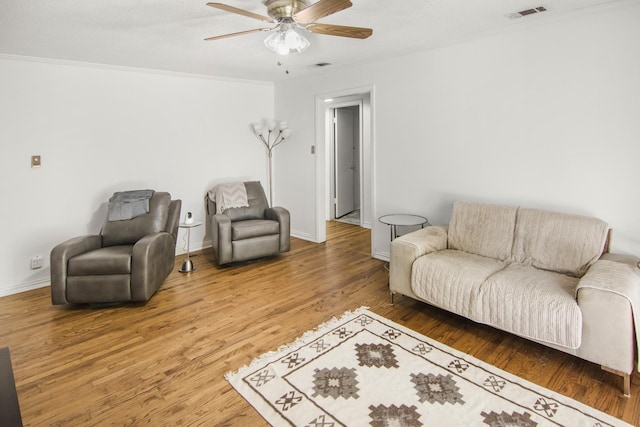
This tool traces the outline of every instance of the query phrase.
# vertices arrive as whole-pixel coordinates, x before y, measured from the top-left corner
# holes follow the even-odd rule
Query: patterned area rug
[[[533,384],[415,332],[362,308],[330,321],[275,352],[265,354],[237,372],[226,374],[227,381],[273,426],[335,427],[340,426],[407,427],[430,426],[591,426],[629,426],[626,423],[573,400]]]

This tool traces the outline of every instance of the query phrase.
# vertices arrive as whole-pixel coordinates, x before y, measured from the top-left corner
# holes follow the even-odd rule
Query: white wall
[[[3,225],[3,244],[0,249],[0,296],[49,284],[49,255],[53,246],[71,237],[99,232],[106,215],[106,201],[116,191],[147,188],[170,192],[174,198],[183,199],[182,212],[193,211],[196,220],[206,220],[203,201],[205,191],[219,181],[241,179],[257,179],[266,183],[266,153],[250,130],[250,123],[274,116],[274,88],[272,83],[228,80],[81,64],[24,60],[13,57],[0,57],[0,195],[0,221]],[[191,230],[191,250],[211,245],[205,225]],[[30,257],[41,254],[45,260],[44,269],[30,270]],[[30,155],[42,155],[42,167],[36,170],[30,167]],[[177,252],[184,253],[186,244],[184,230],[180,230]]]
[[[530,206],[601,217],[614,228],[612,250],[640,255],[640,195],[637,187],[640,181],[640,11],[639,2],[629,2],[620,7],[607,6],[520,27],[515,30],[388,61],[364,65],[320,77],[292,79],[276,84],[276,114],[289,122],[299,142],[281,146],[277,166],[280,202],[291,210],[293,233],[316,238],[315,222],[324,220],[317,215],[315,198],[317,158],[308,151],[316,133],[314,98],[320,94],[374,85],[374,216],[402,212],[426,215],[434,223],[448,223],[453,200],[462,199]],[[372,254],[383,259],[388,258],[388,227],[374,221]]]
[[[48,252],[56,244],[72,236],[98,232],[105,217],[106,201],[114,191],[137,188],[164,190],[183,200],[183,212],[191,210],[197,219],[205,219],[202,201],[205,191],[215,183],[233,179],[259,179],[266,183],[266,155],[250,130],[249,123],[268,118],[287,120],[294,135],[274,151],[275,177],[274,203],[290,209],[294,236],[317,240],[316,224],[324,221],[324,206],[318,206],[315,192],[323,187],[315,180],[321,156],[311,154],[311,146],[316,144],[316,97],[323,94],[345,95],[373,87],[373,216],[397,212],[424,214],[434,223],[448,223],[452,202],[458,198],[532,206],[597,216],[608,221],[614,230],[612,250],[640,255],[640,196],[638,192],[640,144],[640,5],[630,1],[623,7],[602,8],[410,56],[362,66],[313,78],[291,78],[275,84],[195,77],[138,70],[29,60],[0,55],[0,218],[5,227],[0,255],[0,296],[49,283]],[[379,258],[388,258],[388,228],[374,220],[372,253]],[[205,226],[192,230],[192,249],[209,245]],[[45,268],[30,271],[29,259],[38,253],[45,258]],[[30,155],[42,155],[43,167],[30,169]],[[184,231],[180,233],[177,251],[184,252]]]

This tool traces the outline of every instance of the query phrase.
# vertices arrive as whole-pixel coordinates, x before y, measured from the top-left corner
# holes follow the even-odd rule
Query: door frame
[[[368,210],[368,220],[361,221],[361,226],[369,228],[373,227],[376,182],[375,177],[375,85],[360,87],[316,95],[316,145],[314,146],[316,158],[315,191],[315,222],[317,242],[326,242],[326,222],[330,217],[330,201],[331,191],[329,182],[332,159],[331,155],[332,135],[331,108],[340,103],[360,101],[367,104],[369,112],[363,115],[364,108],[361,108],[361,137],[363,144],[360,157],[362,162],[361,171],[366,178],[361,179],[360,185],[364,188],[361,200],[361,215],[364,215],[363,210]],[[372,255],[374,250],[372,232]]]

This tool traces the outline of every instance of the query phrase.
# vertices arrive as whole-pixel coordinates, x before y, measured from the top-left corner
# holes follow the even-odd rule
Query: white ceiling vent
[[[529,9],[514,13],[506,15],[508,18],[512,19],[516,19],[527,16],[547,11],[546,7],[541,6],[535,8]]]

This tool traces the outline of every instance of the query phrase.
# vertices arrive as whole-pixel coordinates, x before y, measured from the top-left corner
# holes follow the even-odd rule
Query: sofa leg
[[[624,387],[624,393],[625,397],[631,397],[631,375],[629,374],[625,374],[623,375]]]
[[[393,306],[394,304],[394,297],[395,293],[391,291],[390,292],[390,305]]]
[[[623,380],[623,388],[624,396],[626,397],[630,397],[631,395],[631,374],[625,373],[625,372],[613,369],[603,366],[601,366],[602,370],[621,376],[622,376]]]

